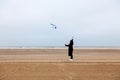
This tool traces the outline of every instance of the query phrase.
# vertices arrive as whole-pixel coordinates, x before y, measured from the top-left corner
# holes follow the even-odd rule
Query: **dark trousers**
[[[73,50],[69,50],[68,53],[68,54],[70,57],[70,59],[73,59]]]
[[[73,55],[70,55],[70,58],[73,59]]]

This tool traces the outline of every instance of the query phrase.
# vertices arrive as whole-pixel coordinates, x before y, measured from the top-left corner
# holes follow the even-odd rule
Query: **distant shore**
[[[0,47],[0,49],[66,49],[68,47],[60,46],[55,46],[57,47],[51,46],[45,46],[43,47]],[[106,47],[78,47],[74,46],[74,49],[120,49],[120,47],[108,47],[110,46]]]

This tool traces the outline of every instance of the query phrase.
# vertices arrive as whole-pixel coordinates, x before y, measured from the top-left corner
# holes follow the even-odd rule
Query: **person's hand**
[[[67,46],[67,44],[64,45]]]

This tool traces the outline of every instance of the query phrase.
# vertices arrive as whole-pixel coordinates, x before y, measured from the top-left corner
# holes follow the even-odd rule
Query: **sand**
[[[72,62],[68,61],[67,53],[67,49],[1,49],[0,52],[0,80],[120,80],[120,49],[75,49],[74,52],[74,61]]]

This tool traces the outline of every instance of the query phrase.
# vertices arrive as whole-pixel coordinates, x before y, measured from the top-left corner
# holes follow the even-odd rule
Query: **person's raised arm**
[[[65,44],[65,46],[69,47],[68,46],[70,45]]]

